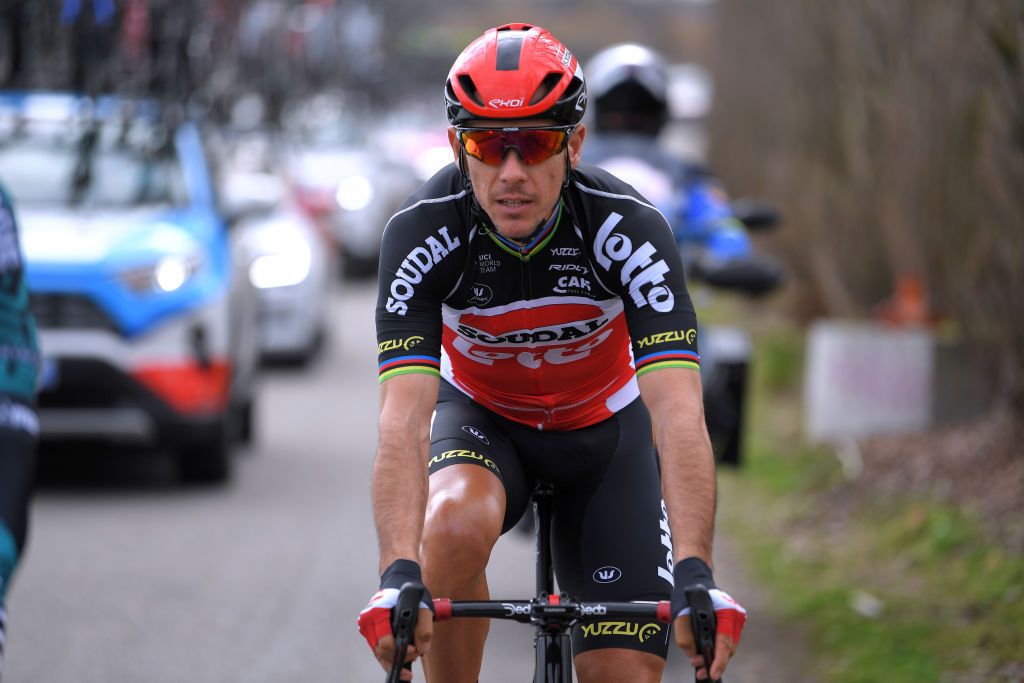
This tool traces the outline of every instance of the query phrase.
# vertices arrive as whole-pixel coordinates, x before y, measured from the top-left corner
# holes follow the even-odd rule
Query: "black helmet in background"
[[[629,43],[611,46],[594,55],[586,67],[587,81],[596,128],[600,131],[614,132],[619,131],[657,135],[668,120],[668,79],[665,61],[657,52],[643,45]]]

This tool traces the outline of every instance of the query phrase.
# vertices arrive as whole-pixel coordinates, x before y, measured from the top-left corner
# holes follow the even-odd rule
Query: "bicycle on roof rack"
[[[570,630],[576,625],[612,618],[629,619],[653,619],[670,624],[673,620],[669,601],[651,602],[579,602],[566,594],[555,592],[550,536],[552,485],[541,482],[531,496],[535,522],[536,560],[536,596],[529,599],[472,601],[455,601],[445,598],[434,599],[435,623],[461,617],[504,619],[535,626],[535,663],[533,683],[573,683]],[[407,583],[402,586],[392,617],[392,627],[395,640],[395,658],[386,683],[398,683],[402,667],[409,669],[412,664],[404,662],[404,654],[412,641],[424,586],[418,583]],[[715,614],[706,586],[699,584],[685,588],[691,611],[691,624],[697,649],[708,672],[714,658]]]

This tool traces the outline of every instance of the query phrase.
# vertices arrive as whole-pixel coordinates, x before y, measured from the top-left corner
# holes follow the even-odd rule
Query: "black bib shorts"
[[[502,534],[513,528],[526,510],[536,480],[553,484],[552,552],[558,588],[582,601],[656,601],[669,599],[671,591],[671,538],[660,487],[660,478],[648,411],[639,398],[599,424],[572,431],[541,431],[512,421],[484,408],[443,380],[431,430],[430,473],[454,464],[473,464],[486,468],[502,481],[507,499]],[[574,627],[572,634],[573,654],[600,648],[625,648],[646,651],[666,658],[670,635],[669,626],[656,621],[608,620]]]

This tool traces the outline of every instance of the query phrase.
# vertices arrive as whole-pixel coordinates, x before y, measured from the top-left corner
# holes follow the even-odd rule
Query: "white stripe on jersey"
[[[442,197],[423,199],[408,207],[397,212],[389,218],[382,233],[382,239],[384,234],[391,223],[397,216],[412,210],[424,204],[441,203],[452,201],[460,199],[466,195],[468,191],[464,190],[459,193]]]
[[[639,199],[630,195],[612,193],[585,186],[578,181],[574,181],[575,186],[582,191],[586,193],[608,198],[629,200],[653,210],[659,214],[665,221],[666,226],[671,227],[668,221],[658,208]]]

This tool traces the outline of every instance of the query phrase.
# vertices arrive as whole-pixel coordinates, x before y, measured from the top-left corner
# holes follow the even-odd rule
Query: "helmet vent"
[[[470,76],[466,74],[462,74],[457,77],[464,92],[477,104],[482,107],[485,106],[483,101],[475,84]]]
[[[532,97],[529,104],[534,105],[541,101],[556,87],[562,78],[562,74],[555,72],[551,72],[545,76]]]
[[[508,32],[498,33],[496,55],[496,65],[495,67],[497,71],[514,71],[519,69],[524,37],[523,32]]]

